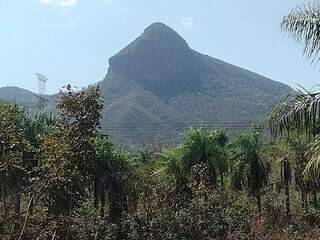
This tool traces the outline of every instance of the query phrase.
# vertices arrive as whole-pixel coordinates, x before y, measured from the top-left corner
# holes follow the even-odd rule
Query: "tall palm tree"
[[[241,190],[247,190],[250,195],[256,197],[257,201],[257,205],[259,213],[261,213],[261,199],[262,189],[265,184],[267,180],[267,169],[263,161],[262,162],[261,150],[260,131],[257,129],[253,129],[251,133],[245,134],[239,134],[234,136],[229,145],[231,154],[230,159],[231,184],[234,189]]]
[[[224,187],[224,176],[227,171],[228,171],[228,159],[229,155],[226,147],[229,140],[229,138],[227,135],[225,130],[217,130],[215,133],[215,144],[213,144],[214,148],[212,152],[215,160],[216,165],[218,169],[220,177],[220,182],[221,188],[223,191]]]
[[[191,170],[191,168],[198,164],[203,164],[208,170],[209,177],[209,181],[212,186],[217,186],[217,182],[218,174],[220,174],[221,187],[223,184],[223,176],[227,169],[227,163],[225,147],[228,140],[228,138],[224,130],[210,131],[206,128],[200,128],[198,129],[194,128],[187,132],[185,138],[182,148],[183,148],[184,152],[183,160],[184,160],[188,169]]]
[[[301,206],[303,210],[307,210],[307,197],[308,191],[307,185],[308,183],[304,180],[303,176],[303,172],[309,159],[309,146],[310,142],[308,136],[305,134],[292,133],[288,139],[289,157],[292,163],[293,167],[295,171],[295,175],[294,173],[296,186],[300,191],[301,197]]]
[[[320,93],[312,93],[308,91],[300,91],[297,93],[293,93],[286,101],[275,108],[270,116],[271,128],[276,136],[278,134],[282,135],[284,132],[288,133],[293,129],[303,129],[314,136],[319,135],[320,131]],[[314,1],[294,8],[291,13],[290,13],[284,17],[281,24],[283,31],[287,32],[291,37],[303,45],[303,54],[314,63],[318,62],[320,58],[320,1]],[[313,152],[313,159],[308,163],[304,172],[306,178],[315,180],[320,178],[320,158],[318,158],[320,153],[318,150]],[[315,146],[314,149],[318,149]]]
[[[183,146],[179,146],[175,148],[169,148],[165,149],[159,154],[162,160],[163,159],[164,160],[167,166],[167,170],[169,174],[170,174],[174,177],[175,183],[175,189],[178,193],[183,194],[187,194],[188,197],[190,193],[190,191],[189,184],[191,176],[189,165],[183,158],[184,154],[184,149],[181,147]]]
[[[122,214],[128,211],[128,202],[133,198],[136,193],[136,185],[134,180],[136,176],[135,170],[129,154],[122,150],[115,149],[109,139],[104,137],[99,137],[95,139],[96,159],[95,184],[97,184],[100,190],[94,189],[95,203],[97,207],[98,197],[99,195],[101,207],[100,207],[102,218],[104,214],[107,196],[108,198],[110,217],[111,221],[116,222],[119,220]]]

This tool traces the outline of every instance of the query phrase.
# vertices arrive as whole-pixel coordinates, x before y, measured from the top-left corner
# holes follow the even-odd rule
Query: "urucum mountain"
[[[210,126],[233,127],[242,127],[258,121],[265,117],[274,105],[278,102],[292,90],[289,86],[269,79],[254,73],[192,50],[184,39],[169,27],[161,23],[154,23],[144,30],[143,34],[114,56],[110,58],[108,72],[105,78],[100,84],[104,94],[105,106],[103,116],[103,131],[109,134],[118,141],[125,144],[162,143],[168,143],[175,142],[181,132],[192,125],[205,123]]]
[[[176,143],[184,130],[194,125],[207,124],[211,127],[228,127],[241,128],[257,122],[265,117],[271,109],[275,105],[292,90],[289,86],[272,80],[252,72],[192,50],[181,36],[171,28],[162,23],[154,23],[145,29],[141,35],[126,47],[109,59],[109,68],[106,77],[99,83],[104,99],[104,106],[102,124],[102,131],[110,136],[119,144],[132,147],[140,146],[147,143],[158,145]],[[0,88],[0,98],[4,96]]]

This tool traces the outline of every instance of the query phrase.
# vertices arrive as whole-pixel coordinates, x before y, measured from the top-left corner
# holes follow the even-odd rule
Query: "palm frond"
[[[307,58],[307,59],[312,61],[312,63],[320,59],[318,56],[320,49],[320,1],[313,1],[310,3],[299,6],[292,10],[292,12],[284,17],[282,21],[281,26],[282,30],[289,33],[293,39],[304,45],[303,49],[303,53]]]
[[[317,134],[317,127],[320,122],[320,93],[299,93],[295,92],[282,103],[275,107],[271,113],[268,118],[272,135],[276,136],[281,135],[286,132],[288,133],[292,130],[305,130],[307,133],[315,135]]]
[[[306,152],[306,155],[310,155],[312,157],[311,158],[307,164],[305,169],[304,172],[304,178],[306,182],[313,181],[319,181],[320,179],[320,138],[318,135],[310,145],[309,147],[309,151]]]

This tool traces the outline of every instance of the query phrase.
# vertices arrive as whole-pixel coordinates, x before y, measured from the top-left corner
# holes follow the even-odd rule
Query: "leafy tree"
[[[25,137],[31,145],[32,147],[26,155],[28,159],[27,163],[28,179],[30,180],[28,184],[31,186],[33,185],[35,180],[39,177],[39,166],[37,156],[40,144],[42,139],[51,132],[55,130],[55,126],[57,125],[58,121],[56,117],[52,115],[48,115],[42,112],[38,112],[34,117],[29,117],[31,116],[26,117],[23,125]],[[31,216],[33,213],[33,209],[34,195],[32,187],[28,187],[28,191],[30,196],[30,207],[29,212]]]
[[[9,190],[14,197],[14,207],[16,216],[20,215],[21,194],[23,182],[23,178],[26,174],[26,168],[25,153],[29,150],[30,146],[24,136],[23,125],[25,118],[24,113],[18,106],[2,102],[0,102],[0,175],[1,179],[0,184],[2,200],[4,209],[8,209],[6,198]],[[7,216],[3,217],[6,219]]]
[[[36,187],[37,193],[46,208],[49,217],[55,219],[53,223],[53,229],[51,234],[70,237],[71,217],[72,212],[76,207],[80,206],[92,184],[94,176],[96,153],[93,140],[95,136],[97,136],[102,107],[102,103],[99,88],[95,87],[91,87],[83,91],[73,91],[69,85],[64,93],[61,95],[58,106],[60,120],[56,125],[55,130],[46,135],[41,142],[40,147],[39,163],[41,171]],[[66,220],[67,224],[59,224],[65,222]]]

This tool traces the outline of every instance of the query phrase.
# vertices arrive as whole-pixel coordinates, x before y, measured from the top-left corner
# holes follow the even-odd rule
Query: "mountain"
[[[100,85],[104,95],[105,109],[104,107],[102,131],[109,134],[120,143],[127,145],[137,145],[149,142],[162,143],[176,142],[179,133],[194,124],[206,123],[210,126],[247,126],[262,119],[269,112],[273,105],[277,103],[292,90],[289,86],[269,79],[257,74],[192,50],[181,36],[169,27],[162,23],[153,23],[140,36],[114,56],[109,59],[109,67],[107,75]]]
[[[109,59],[109,67],[106,77],[98,84],[103,92],[104,106],[102,124],[102,131],[111,136],[116,143],[134,148],[148,143],[159,145],[176,143],[184,130],[194,125],[208,124],[209,127],[230,127],[238,129],[242,129],[262,119],[268,114],[272,107],[292,90],[289,86],[269,79],[260,75],[192,50],[181,36],[171,28],[162,23],[154,23],[145,29],[141,35],[126,47]],[[34,94],[28,91],[16,88],[0,88],[0,98],[29,104],[34,101]],[[52,104],[56,96],[48,96]]]
[[[36,96],[37,95],[32,92],[28,90],[16,87],[10,86],[6,86],[8,87],[4,87],[0,88],[0,99],[6,101],[15,103],[29,107],[32,107],[34,104],[35,98]]]
[[[8,102],[16,103],[17,104],[25,107],[29,109],[29,112],[31,115],[37,112],[37,102],[38,98],[36,93],[30,91],[25,89],[13,86],[8,86],[4,87],[0,87],[0,100],[2,100]],[[46,99],[48,102],[47,106],[45,111],[49,113],[54,112],[55,112],[56,104],[57,94],[53,94],[55,95],[46,95]]]

